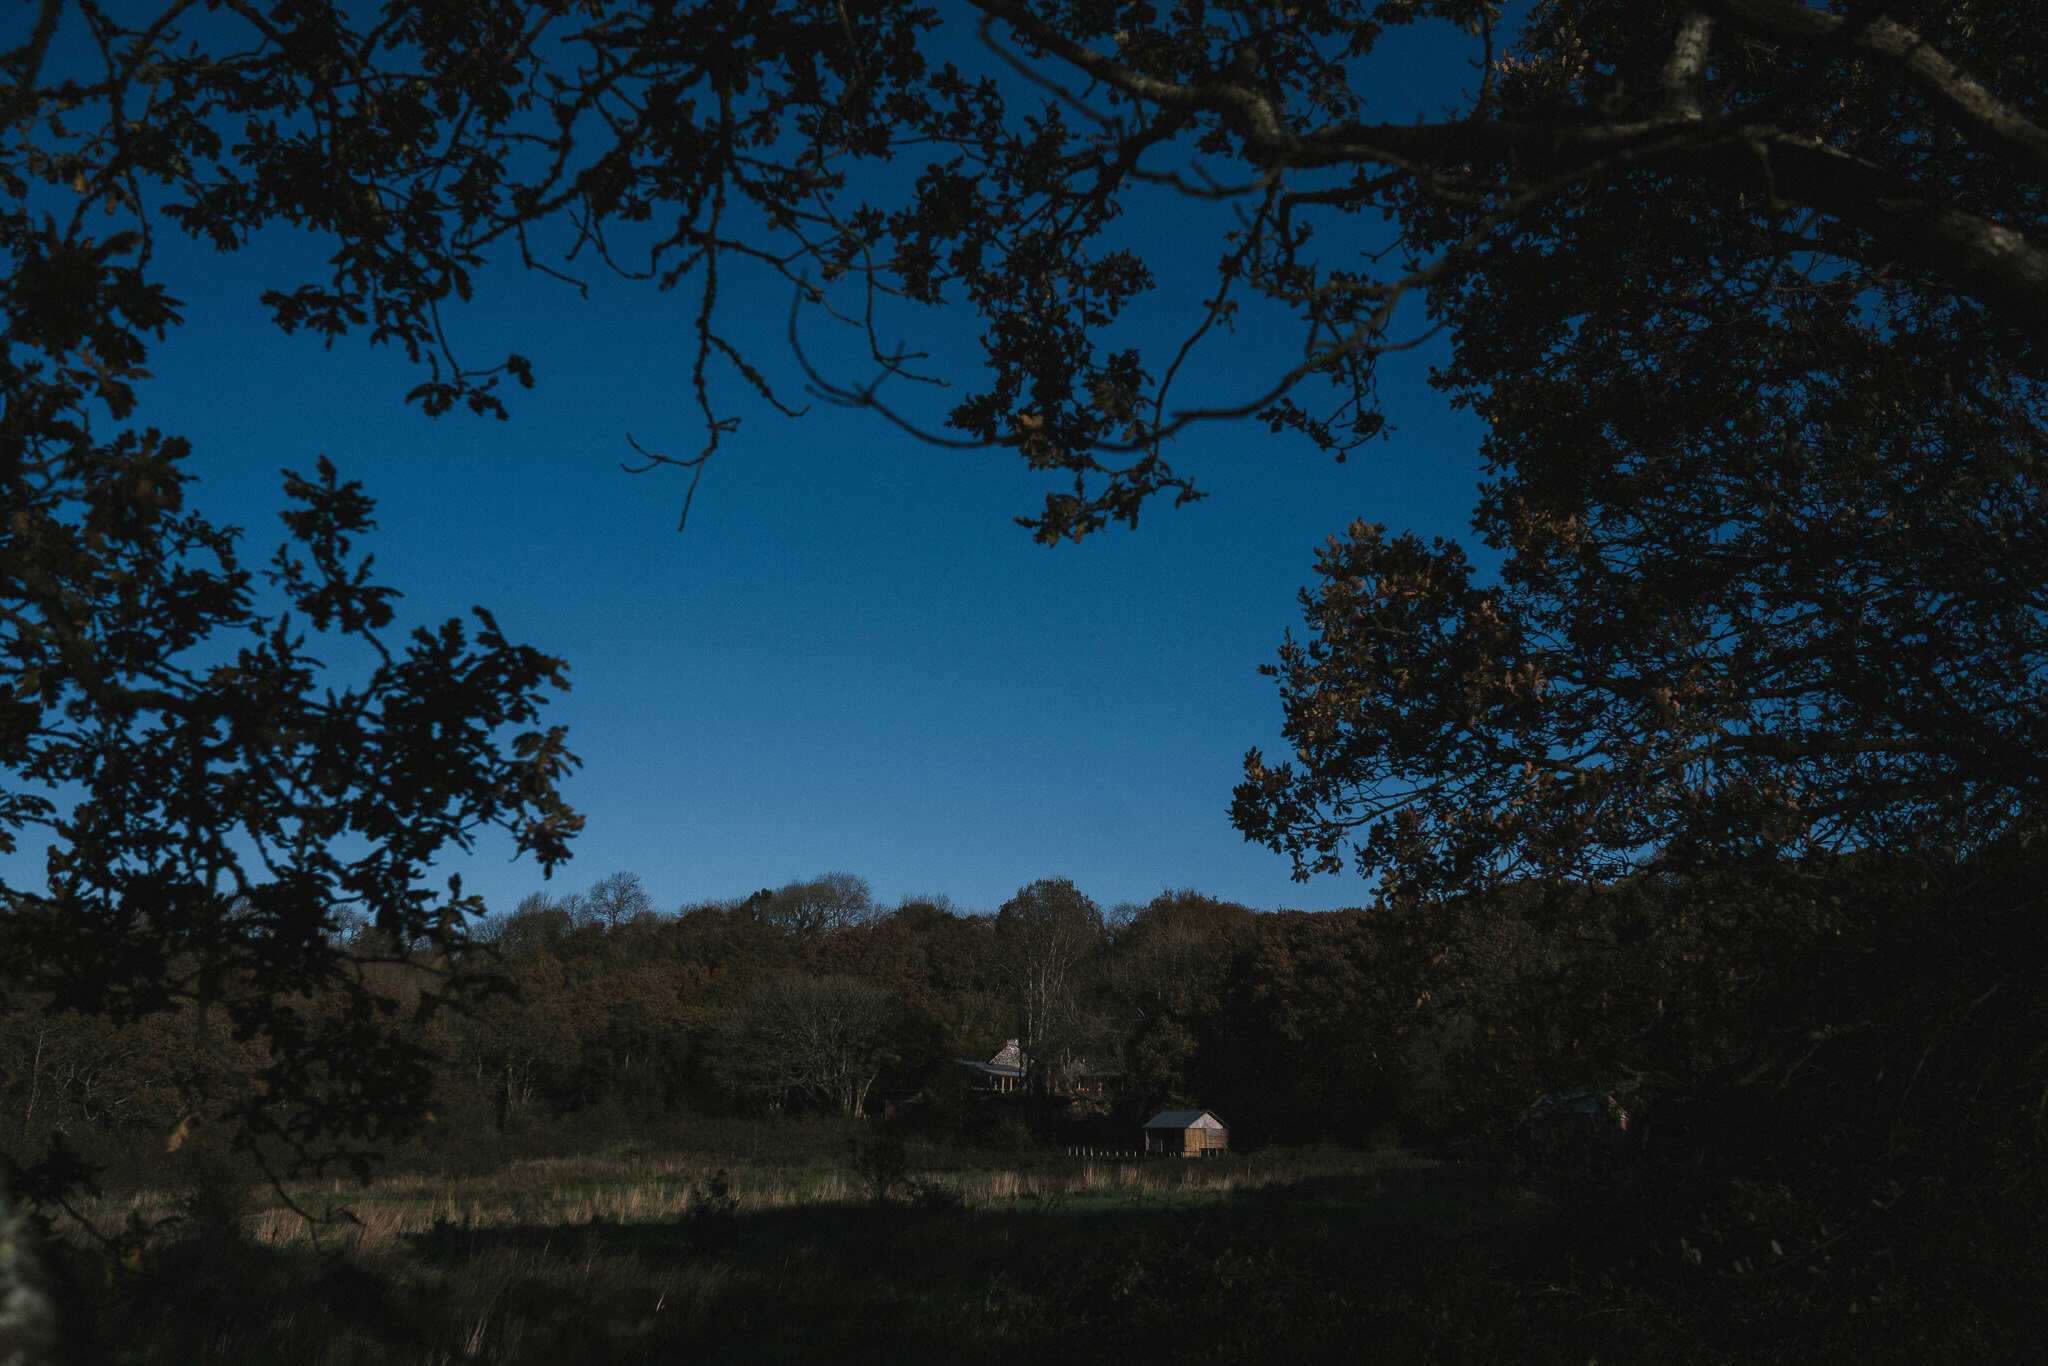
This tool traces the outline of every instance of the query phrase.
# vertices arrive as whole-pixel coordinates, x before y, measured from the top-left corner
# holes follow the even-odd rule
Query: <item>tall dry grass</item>
[[[676,1218],[688,1208],[692,1195],[724,1170],[742,1209],[758,1212],[865,1200],[865,1191],[846,1168],[820,1162],[801,1167],[682,1153],[637,1153],[621,1157],[589,1156],[522,1160],[485,1174],[395,1173],[363,1182],[336,1180],[288,1183],[284,1191],[301,1211],[341,1213],[344,1241],[372,1249],[446,1225],[486,1228],[651,1223]],[[1103,1200],[1197,1200],[1368,1166],[1395,1183],[1403,1171],[1434,1163],[1404,1155],[1309,1151],[1210,1159],[1070,1160],[989,1169],[954,1167],[932,1154],[912,1161],[925,1179],[955,1191],[968,1208],[1001,1208],[1012,1204],[1081,1197]],[[250,1184],[243,1233],[259,1245],[284,1246],[314,1237],[304,1218],[263,1185]],[[176,1214],[182,1195],[167,1188],[81,1202],[78,1211],[100,1229],[122,1228],[133,1216],[150,1225]],[[336,1235],[331,1226],[320,1235],[328,1242]]]
[[[1367,1337],[1380,1360],[1726,1360],[1694,1347],[1709,1326],[1683,1299],[1613,1291],[1529,1257],[1557,1243],[1560,1212],[1516,1201],[1508,1174],[1407,1153],[1295,1152],[1199,1161],[1021,1161],[983,1168],[914,1149],[920,1180],[904,1186],[914,1202],[936,1181],[961,1200],[876,1206],[851,1171],[833,1165],[674,1152],[518,1161],[484,1175],[391,1174],[374,1181],[302,1183],[289,1192],[302,1205],[347,1204],[358,1221],[338,1248],[331,1227],[318,1240],[271,1197],[229,1226],[194,1218],[165,1232],[132,1267],[84,1260],[110,1358],[138,1366],[239,1366],[268,1361],[344,1366],[777,1360],[1125,1362],[1198,1351],[1227,1361],[1353,1361]],[[103,1218],[170,1214],[182,1198],[167,1192],[102,1203]],[[737,1219],[703,1218],[719,1170],[738,1204]]]

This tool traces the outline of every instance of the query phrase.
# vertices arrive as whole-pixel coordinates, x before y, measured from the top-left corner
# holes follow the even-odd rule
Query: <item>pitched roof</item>
[[[988,1075],[1012,1077],[1022,1077],[1023,1069],[1018,1066],[984,1062],[977,1060],[969,1059],[965,1060],[956,1060],[960,1066]]]
[[[1142,1128],[1182,1129],[1196,1128],[1225,1130],[1229,1127],[1207,1110],[1167,1110],[1161,1112],[1146,1123]]]

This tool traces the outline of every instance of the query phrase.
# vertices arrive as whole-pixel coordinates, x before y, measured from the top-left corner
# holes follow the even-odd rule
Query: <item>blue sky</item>
[[[866,876],[880,899],[944,892],[965,909],[992,910],[1028,880],[1065,875],[1105,906],[1185,886],[1264,908],[1356,905],[1367,891],[1356,876],[1292,883],[1285,859],[1245,843],[1225,817],[1245,749],[1278,747],[1278,693],[1255,669],[1273,658],[1322,539],[1359,516],[1430,534],[1463,537],[1473,497],[1478,429],[1423,386],[1430,350],[1388,359],[1383,387],[1396,434],[1339,465],[1254,423],[1202,426],[1180,438],[1173,457],[1211,496],[1074,545],[1044,549],[1010,519],[1036,509],[1047,486],[1009,452],[952,453],[915,442],[873,416],[820,406],[791,422],[726,389],[743,427],[706,473],[685,532],[675,530],[684,483],[673,474],[626,475],[627,436],[685,455],[701,443],[686,385],[692,296],[607,283],[587,301],[543,279],[495,271],[454,327],[481,357],[516,348],[535,361],[538,389],[514,394],[512,421],[423,416],[400,400],[416,377],[399,358],[347,338],[332,348],[270,328],[255,300],[262,287],[312,277],[319,244],[276,234],[231,257],[167,240],[161,268],[187,319],[152,356],[141,418],[192,438],[200,510],[249,527],[251,559],[277,540],[278,471],[326,455],[380,500],[380,531],[372,543],[383,580],[404,590],[408,625],[487,605],[510,634],[568,659],[574,688],[551,709],[583,761],[566,794],[588,820],[574,860],[549,883],[497,841],[446,864],[497,909],[534,890],[577,890],[618,869],[636,873],[663,909],[839,869]],[[1162,271],[1166,304],[1190,304],[1211,279],[1198,220],[1162,204],[1129,219]],[[1253,323],[1207,343],[1194,382],[1205,396],[1253,393],[1296,340]],[[801,382],[782,340],[788,293],[729,282],[730,326],[793,392]],[[971,365],[972,317],[933,319],[942,348]]]

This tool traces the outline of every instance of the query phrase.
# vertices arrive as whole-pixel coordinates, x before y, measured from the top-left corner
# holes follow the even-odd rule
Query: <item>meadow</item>
[[[78,1203],[57,1229],[76,1320],[67,1327],[73,1362],[164,1365],[743,1362],[1144,1362],[1192,1355],[1243,1362],[1691,1362],[2007,1360],[2040,1326],[2037,1259],[2024,1200],[1986,1207],[1946,1231],[1893,1204],[1921,1233],[1915,1245],[1883,1237],[1884,1211],[1858,1225],[1814,1224],[1797,1188],[1644,1155],[1613,1164],[1526,1161],[1485,1142],[1450,1150],[1274,1147],[1205,1159],[1083,1160],[1049,1144],[918,1141],[874,1122],[726,1117],[546,1152],[465,1153],[459,1162],[419,1150],[370,1179],[307,1181],[272,1190],[203,1148],[164,1163],[179,1174]]]
[[[71,1227],[74,1280],[98,1289],[97,1350],[110,1361],[144,1363],[339,1363],[1030,1360],[1127,1361],[1192,1350],[1236,1360],[1354,1360],[1362,1340],[1390,1360],[1587,1359],[1565,1287],[1515,1283],[1515,1267],[1556,1214],[1555,1203],[1502,1168],[1404,1152],[1277,1150],[1210,1160],[1084,1161],[1049,1152],[1004,1155],[903,1146],[821,1122],[750,1145],[739,1128],[725,1147],[687,1151],[630,1143],[596,1154],[523,1160],[475,1173],[393,1172],[370,1181],[302,1183],[286,1188],[300,1208],[350,1213],[315,1225],[232,1174],[195,1165],[195,1185],[108,1196],[78,1208],[99,1227],[157,1228],[126,1247],[102,1248]],[[1610,1316],[1593,1334],[1604,1353],[1678,1346]]]

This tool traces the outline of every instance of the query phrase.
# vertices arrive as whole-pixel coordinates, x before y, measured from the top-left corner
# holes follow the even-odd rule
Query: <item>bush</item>
[[[871,1139],[854,1141],[848,1163],[856,1179],[868,1192],[876,1203],[887,1203],[896,1189],[912,1178],[909,1148],[899,1139],[885,1134]]]
[[[185,1186],[171,1224],[173,1244],[186,1254],[216,1257],[229,1253],[242,1242],[251,1208],[250,1176],[230,1155],[210,1148],[191,1150],[182,1165]]]
[[[719,1169],[703,1184],[693,1190],[680,1222],[688,1251],[695,1253],[709,1253],[727,1250],[736,1241],[738,1198],[732,1192],[729,1174],[725,1169]]]
[[[964,1196],[958,1189],[933,1177],[921,1175],[909,1178],[903,1186],[909,1203],[917,1209],[936,1212],[956,1210],[964,1207]]]

